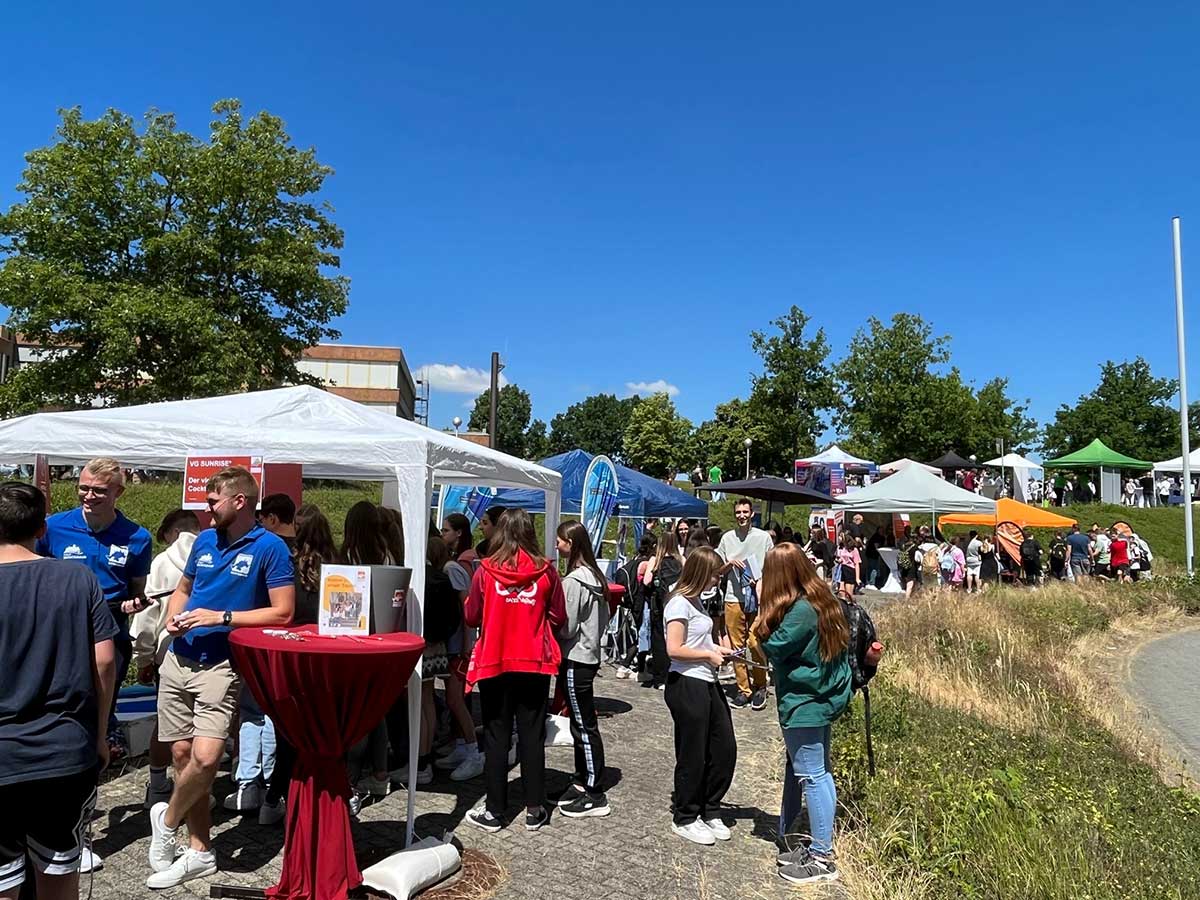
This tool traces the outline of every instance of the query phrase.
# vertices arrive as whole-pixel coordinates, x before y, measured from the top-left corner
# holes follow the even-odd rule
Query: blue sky
[[[473,381],[449,367],[486,369],[491,350],[504,352],[508,377],[532,392],[536,415],[547,419],[588,393],[664,381],[682,412],[698,422],[716,403],[746,393],[754,358],[747,334],[797,302],[824,328],[838,353],[867,316],[916,311],[953,339],[953,359],[976,384],[1004,374],[1041,421],[1096,382],[1101,361],[1145,356],[1160,376],[1176,373],[1169,219],[1184,216],[1185,261],[1200,278],[1200,6],[1184,3],[1006,4],[984,11],[959,3],[857,5],[838,12],[813,4],[376,4],[104,4],[86,12],[30,4],[6,9],[5,126],[0,131],[0,205],[14,202],[24,152],[51,140],[58,106],[80,105],[92,117],[111,105],[138,116],[151,106],[175,112],[187,129],[204,134],[212,101],[229,96],[284,117],[294,138],[337,170],[325,191],[347,236],[342,272],[352,279],[350,312],[340,324],[344,341],[403,346],[411,365],[438,364],[430,424],[444,428],[471,396],[450,391]],[[1189,328],[1198,361],[1199,305]]]

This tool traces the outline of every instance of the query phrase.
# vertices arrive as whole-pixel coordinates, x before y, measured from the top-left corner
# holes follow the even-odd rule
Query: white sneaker
[[[79,874],[85,874],[102,869],[104,864],[103,858],[93,852],[90,846],[90,842],[86,842],[81,850]]]
[[[732,835],[731,831],[720,818],[712,818],[703,822],[711,832],[715,839],[723,841],[727,841],[731,839]]]
[[[223,805],[226,810],[243,813],[256,811],[263,803],[263,790],[258,784],[253,782],[248,784],[239,784],[236,790],[225,797]]]
[[[361,779],[356,786],[356,789],[359,794],[369,795],[377,797],[384,797],[391,793],[391,781],[387,778],[380,779],[373,776],[366,776]]]
[[[615,678],[625,680],[630,679],[634,672],[630,668],[623,666],[618,666],[616,669]]]
[[[711,846],[715,844],[716,840],[710,828],[701,820],[698,819],[682,827],[672,822],[671,829],[674,833],[687,840],[700,845]]]
[[[148,854],[150,866],[157,873],[164,872],[172,867],[176,860],[177,851],[176,834],[177,830],[168,828],[165,823],[165,814],[168,807],[167,803],[160,802],[154,805],[150,812],[150,819],[152,834]]]
[[[267,826],[277,824],[285,818],[286,812],[286,797],[281,797],[273,804],[265,800],[264,801],[258,812],[258,824]]]
[[[188,848],[167,870],[154,873],[148,878],[146,884],[149,889],[163,889],[176,886],[187,881],[212,875],[218,872],[215,857],[212,851],[203,852]]]
[[[450,775],[451,780],[457,782],[470,780],[483,774],[485,763],[485,755],[476,748],[473,753],[466,756]]]
[[[457,768],[462,762],[468,758],[469,750],[468,745],[456,745],[451,752],[441,757],[434,760],[433,765],[439,769],[447,769],[452,770]]]
[[[408,785],[409,781],[409,767],[406,765],[389,773],[391,783],[399,785]],[[416,786],[429,785],[433,780],[433,769],[431,765],[427,765],[423,768],[418,768],[417,775],[415,780]]]

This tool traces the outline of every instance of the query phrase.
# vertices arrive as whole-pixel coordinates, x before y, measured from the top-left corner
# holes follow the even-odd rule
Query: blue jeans
[[[801,811],[801,796],[807,806],[812,839],[811,852],[818,855],[829,855],[832,851],[833,826],[836,808],[836,791],[829,758],[831,727],[827,725],[822,727],[806,727],[784,728],[783,732],[787,753],[779,831],[782,838]]]
[[[257,783],[261,786],[269,783],[275,767],[276,741],[273,724],[258,706],[249,690],[243,688],[239,702],[240,717],[238,765],[236,779],[239,785]]]

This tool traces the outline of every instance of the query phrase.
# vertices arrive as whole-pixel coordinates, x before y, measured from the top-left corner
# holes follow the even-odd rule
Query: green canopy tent
[[[1120,503],[1121,493],[1120,470],[1127,469],[1144,471],[1152,468],[1152,462],[1136,459],[1114,451],[1097,438],[1085,447],[1077,451],[1044,463],[1044,469],[1100,469],[1100,480],[1101,498],[1104,502]]]

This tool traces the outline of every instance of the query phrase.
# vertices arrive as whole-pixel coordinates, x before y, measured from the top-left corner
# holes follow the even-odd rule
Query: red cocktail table
[[[404,633],[358,637],[321,637],[314,625],[281,629],[243,628],[229,634],[233,661],[251,694],[298,754],[288,795],[283,866],[279,882],[265,894],[279,900],[342,900],[363,881],[354,853],[348,810],[350,787],[344,759],[347,750],[371,731],[404,690],[426,644],[420,636]],[[288,638],[265,631],[286,631]]]

